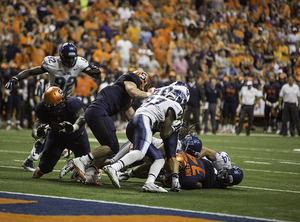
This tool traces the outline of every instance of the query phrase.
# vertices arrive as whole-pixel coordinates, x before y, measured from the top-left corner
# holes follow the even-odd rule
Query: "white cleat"
[[[80,177],[85,181],[86,179],[85,170],[85,166],[84,162],[83,162],[81,157],[79,158],[77,158],[73,159],[73,163],[76,170]]]
[[[74,170],[71,176],[71,182],[77,182],[77,181],[80,177],[76,170]]]
[[[117,171],[112,168],[112,167],[108,165],[108,166],[103,167],[103,171],[108,175],[113,185],[117,188],[121,188],[118,178],[117,173]]]
[[[67,149],[64,149],[62,153],[63,158],[67,158],[71,155],[72,151]]]
[[[101,169],[97,169],[97,170],[93,167],[89,167],[86,172],[86,179],[85,184],[90,184],[100,186],[104,185],[96,180],[99,179],[100,179],[102,175],[102,173]]]
[[[22,163],[23,168],[30,172],[34,172],[35,170],[35,168],[33,166],[33,160],[32,160],[28,158]]]
[[[69,159],[66,164],[61,170],[59,175],[59,179],[60,178],[64,177],[67,173],[74,169],[74,165],[72,159]]]
[[[158,186],[153,183],[145,183],[142,189],[143,189],[144,192],[148,192],[159,193],[167,193],[168,191],[164,189],[163,188]]]

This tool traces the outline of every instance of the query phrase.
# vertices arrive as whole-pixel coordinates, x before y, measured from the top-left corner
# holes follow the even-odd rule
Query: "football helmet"
[[[175,89],[179,89],[180,90],[186,95],[187,99],[187,101],[189,101],[190,95],[189,90],[187,86],[184,82],[180,81],[176,81],[169,86],[171,86]]]
[[[77,49],[75,45],[71,43],[65,43],[60,47],[59,52],[59,54],[61,61],[65,66],[70,68],[74,66],[76,63],[78,54],[77,53]]]
[[[173,90],[169,92],[166,94],[166,98],[168,98],[180,104],[183,109],[185,109],[187,102],[187,98],[185,94],[180,90],[177,89],[173,89]]]
[[[231,161],[229,155],[225,152],[217,152],[214,158],[213,164],[215,168],[216,168],[218,172],[219,171],[222,169],[231,169]]]
[[[193,154],[196,152],[200,153],[202,149],[202,142],[198,137],[191,134],[186,136],[185,137],[181,142],[183,150],[188,153],[194,156]]]
[[[240,168],[236,166],[232,166],[232,168],[231,169],[227,169],[225,168],[220,171],[217,175],[217,180],[219,184],[226,187],[226,186],[230,186],[239,184],[243,179],[243,172]]]
[[[176,159],[179,164],[179,172],[181,172],[185,169],[187,164],[186,165],[186,161],[185,161],[183,156],[179,153],[176,153]]]
[[[145,72],[143,71],[137,70],[132,73],[134,73],[139,76],[141,82],[140,89],[146,92],[149,90],[151,84],[149,75]]]
[[[63,92],[59,87],[53,86],[47,89],[44,94],[44,99],[45,105],[48,109],[51,112],[56,113],[61,112],[61,111],[64,106],[64,99]]]

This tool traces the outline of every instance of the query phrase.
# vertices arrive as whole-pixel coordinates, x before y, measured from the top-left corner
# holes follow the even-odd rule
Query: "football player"
[[[50,86],[56,86],[62,89],[64,96],[70,95],[77,82],[77,78],[80,73],[83,72],[96,79],[100,79],[101,75],[99,68],[93,65],[89,65],[86,59],[85,59],[77,55],[77,49],[75,45],[71,43],[65,43],[60,46],[59,52],[59,56],[49,56],[45,57],[43,61],[41,66],[35,67],[30,69],[26,69],[22,71],[15,76],[10,79],[5,86],[5,88],[11,90],[18,87],[20,81],[29,77],[39,75],[47,72],[49,75]],[[22,163],[23,167],[29,171],[34,171],[32,160],[27,159]],[[44,141],[39,139],[34,145],[33,149],[31,153],[42,150],[43,145]]]
[[[217,171],[213,163],[209,160],[205,158],[199,159],[182,151],[178,153],[181,158],[181,163],[183,162],[180,173],[179,178],[182,189],[191,189],[214,188],[225,188],[228,186],[237,185],[242,181],[243,177],[243,172],[239,167],[233,166],[230,168],[223,168],[219,171]]]
[[[263,133],[271,133],[273,129],[274,134],[275,132],[276,134],[276,122],[277,112],[272,112],[273,110],[277,110],[279,104],[278,102],[279,98],[280,86],[277,84],[275,84],[275,79],[273,75],[269,75],[269,84],[264,85],[263,90],[263,98],[265,102],[264,117],[264,128]]]
[[[35,170],[32,175],[33,178],[38,178],[47,173],[50,173],[60,158],[62,151],[67,148],[73,151],[76,157],[77,157],[90,153],[90,147],[87,133],[85,129],[84,110],[80,101],[75,97],[65,97],[62,90],[59,88],[54,86],[47,89],[44,95],[44,99],[36,105],[36,116],[37,116],[32,133],[32,137],[36,139],[47,136],[44,146],[44,149],[38,166]],[[45,132],[49,130],[49,133]]]
[[[154,184],[154,182],[165,162],[163,154],[152,144],[153,132],[160,132],[160,136],[163,140],[167,151],[169,162],[174,162],[173,158],[176,160],[176,151],[174,157],[171,149],[172,145],[177,145],[178,133],[172,127],[173,120],[181,120],[186,106],[187,100],[186,95],[181,91],[175,88],[164,96],[154,95],[148,98],[136,112],[135,116],[133,118],[129,123],[127,127],[126,132],[129,141],[133,143],[133,149],[127,154],[115,163],[111,165],[108,165],[103,168],[104,172],[107,173],[115,187],[120,188],[117,172],[123,168],[137,161],[141,160],[146,156],[150,157],[154,161],[150,168],[147,180],[143,187],[143,191],[154,192],[167,192],[166,190]],[[178,181],[174,182],[175,186],[172,186],[171,190],[178,191],[180,190],[178,178],[178,173],[174,173],[171,178]]]
[[[73,163],[82,180],[90,180],[90,176],[93,175],[97,168],[102,168],[105,160],[119,151],[119,145],[115,127],[112,116],[121,111],[122,111],[127,120],[131,120],[135,113],[132,105],[135,99],[144,99],[149,97],[152,93],[147,92],[150,87],[150,79],[147,73],[143,71],[136,71],[132,72],[129,72],[119,77],[113,85],[105,87],[97,96],[97,97],[86,110],[85,115],[85,119],[92,132],[101,145],[101,146],[94,150],[90,153],[80,158],[73,159]],[[69,168],[68,164],[61,170],[67,173]],[[92,161],[92,164],[85,174],[85,169]]]

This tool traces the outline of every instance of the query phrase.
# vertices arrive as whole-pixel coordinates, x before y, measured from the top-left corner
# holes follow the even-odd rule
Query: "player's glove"
[[[50,128],[49,125],[43,124],[41,124],[37,129],[37,135],[40,139],[40,137],[45,137],[47,133]]]
[[[189,148],[187,148],[186,151],[187,153],[197,158],[201,157],[200,156],[200,152],[195,151]]]
[[[172,124],[172,132],[178,132],[182,126],[183,125],[183,121],[179,120],[174,120]]]
[[[177,173],[174,173],[172,176],[172,180],[171,191],[180,192],[181,188],[180,182],[179,181],[179,177]]]
[[[101,77],[101,72],[97,66],[93,65],[90,65],[84,70],[87,71],[92,74],[95,79],[100,79]]]
[[[79,127],[76,123],[74,125],[71,123],[67,121],[65,121],[59,124],[62,128],[63,129],[58,132],[61,133],[72,133],[80,128]]]
[[[19,87],[19,78],[16,76],[13,77],[6,83],[5,88],[11,90],[12,90],[15,85],[18,87]]]

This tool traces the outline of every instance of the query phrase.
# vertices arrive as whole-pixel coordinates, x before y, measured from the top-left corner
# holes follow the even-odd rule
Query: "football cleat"
[[[74,170],[71,176],[71,182],[77,182],[77,181],[80,177],[76,170]]]
[[[77,158],[73,159],[73,163],[76,170],[81,178],[85,181],[86,179],[85,170],[85,166],[84,162],[83,162],[81,157],[79,158]]]
[[[69,158],[71,153],[72,153],[72,151],[67,149],[64,149],[61,155],[64,157],[62,158]]]
[[[110,166],[109,165],[104,167],[103,166],[103,171],[108,175],[113,185],[117,188],[121,188],[121,186],[120,186],[117,174],[117,171]]]
[[[59,175],[59,179],[60,178],[64,177],[67,173],[74,169],[74,165],[72,159],[69,159],[66,164],[61,170]]]
[[[40,142],[40,140],[37,140],[34,144],[33,148],[31,152],[31,156],[36,162],[39,158],[40,154],[42,151],[43,147],[43,143]]]
[[[177,174],[172,176],[172,180],[171,191],[180,192],[181,188],[181,184],[180,186],[178,175]]]
[[[35,168],[33,166],[33,160],[32,160],[28,158],[22,163],[23,168],[30,172],[34,172],[35,170]]]
[[[158,186],[153,183],[145,183],[142,189],[143,189],[144,192],[148,192],[159,193],[167,193],[168,191],[164,189],[163,188]]]
[[[39,178],[44,174],[40,169],[38,166],[34,172],[33,171],[32,178]]]
[[[119,182],[120,181],[128,180],[130,178],[129,173],[130,172],[125,171],[127,172],[120,173],[118,172],[117,174]]]
[[[92,166],[91,166],[87,169],[86,174],[86,179],[85,184],[92,184],[100,186],[104,185],[96,180],[99,179],[100,179],[102,175],[102,173],[101,169],[96,169],[96,167]]]

